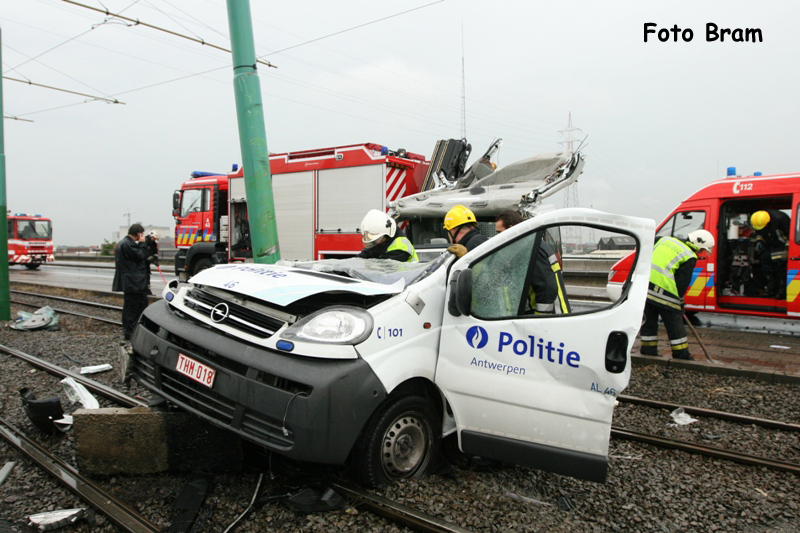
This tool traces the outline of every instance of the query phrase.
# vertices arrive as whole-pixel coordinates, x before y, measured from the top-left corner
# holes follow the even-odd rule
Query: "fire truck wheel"
[[[25,263],[25,267],[30,270],[35,270],[39,267],[39,263],[27,263],[26,265]]]
[[[203,258],[199,260],[195,263],[194,270],[192,276],[206,269],[210,268],[214,265],[211,260],[207,258]]]
[[[433,464],[440,446],[440,437],[434,430],[437,418],[436,411],[427,399],[417,396],[403,396],[389,400],[384,407],[374,414],[367,426],[355,455],[355,470],[362,483],[370,487],[378,487],[400,479],[417,478],[425,477]]]

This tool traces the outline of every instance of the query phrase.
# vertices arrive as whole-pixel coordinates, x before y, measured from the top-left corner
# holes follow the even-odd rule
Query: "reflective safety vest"
[[[675,278],[675,273],[682,264],[688,260],[697,258],[695,251],[684,242],[673,237],[664,237],[658,241],[653,252],[650,279],[650,285],[647,298],[654,302],[672,308],[682,310],[683,295],[679,294]]]
[[[419,260],[418,256],[412,244],[408,238],[403,236],[397,236],[393,241],[388,247],[386,251],[389,252],[397,250],[409,253],[409,259],[405,262],[418,262]]]

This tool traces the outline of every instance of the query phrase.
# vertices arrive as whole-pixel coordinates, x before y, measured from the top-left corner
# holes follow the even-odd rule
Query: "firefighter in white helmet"
[[[641,329],[640,346],[640,353],[644,355],[658,356],[658,318],[660,315],[667,331],[673,359],[693,360],[688,348],[688,338],[683,319],[684,295],[691,281],[699,249],[710,253],[715,245],[715,240],[712,234],[706,230],[700,229],[689,233],[688,238],[684,240],[673,237],[665,237],[658,240],[653,252],[649,287],[644,312],[644,321]]]
[[[357,257],[365,258],[388,259],[404,262],[419,262],[418,256],[411,242],[396,225],[395,221],[384,212],[373,208],[365,216],[361,223],[362,240],[364,248]]]

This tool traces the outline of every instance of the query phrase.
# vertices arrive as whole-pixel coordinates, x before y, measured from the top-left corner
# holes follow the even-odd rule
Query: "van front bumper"
[[[177,314],[162,300],[149,306],[142,316],[131,338],[133,349],[133,377],[144,387],[215,425],[234,431],[245,439],[293,459],[328,464],[343,464],[361,431],[372,413],[386,397],[386,390],[372,370],[362,359],[340,360],[316,359],[257,347],[223,335]],[[180,353],[216,371],[212,388],[197,382],[177,371],[176,367]]]

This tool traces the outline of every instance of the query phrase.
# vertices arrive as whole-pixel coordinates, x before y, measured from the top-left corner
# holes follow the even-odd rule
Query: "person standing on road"
[[[115,273],[112,285],[112,291],[124,293],[122,317],[124,339],[128,341],[141,314],[148,307],[148,293],[149,272],[147,268],[147,255],[144,236],[144,227],[140,224],[136,223],[131,225],[126,236],[117,243],[115,250]]]
[[[155,264],[158,268],[159,264],[158,253],[159,253],[158,246],[158,241],[161,235],[155,230],[151,230],[145,238],[146,260],[146,267],[148,274],[148,286],[147,293],[152,294],[150,287],[150,280],[151,264]]]
[[[658,356],[658,317],[660,316],[666,329],[674,359],[694,360],[688,349],[688,338],[683,320],[684,295],[690,284],[697,259],[697,252],[701,249],[711,253],[715,243],[713,235],[708,231],[701,229],[690,233],[685,241],[672,237],[661,238],[656,244],[653,252],[649,287],[644,312],[644,321],[641,329],[640,350],[641,355]]]
[[[444,228],[447,232],[449,240],[452,244],[448,247],[448,251],[460,258],[469,251],[488,240],[488,238],[480,233],[477,226],[477,220],[473,212],[465,206],[460,205],[456,205],[448,211],[444,219]]]

